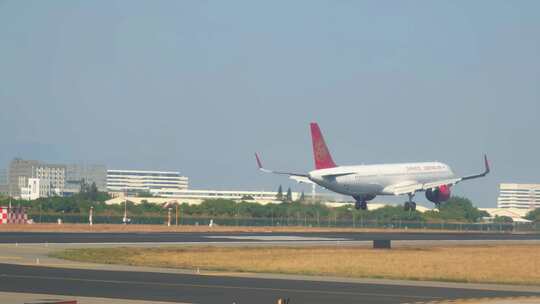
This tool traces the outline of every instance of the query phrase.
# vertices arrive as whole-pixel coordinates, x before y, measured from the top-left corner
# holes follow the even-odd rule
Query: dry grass
[[[132,248],[78,249],[69,250],[56,254],[56,256],[79,261],[161,267],[249,272],[300,274],[313,275],[324,275],[346,277],[358,277],[469,282],[523,284],[540,285],[540,245],[495,245],[493,246],[477,246],[406,248],[383,250],[355,247],[206,247]]]
[[[199,226],[190,226],[188,225],[167,227],[166,225],[137,225],[107,224],[98,224],[91,226],[87,224],[65,224],[59,225],[57,224],[47,223],[45,224],[20,224],[0,225],[0,232],[254,232],[259,233],[282,232],[411,232],[434,233],[446,232],[459,233],[480,233],[477,231],[462,231],[415,229],[387,229],[381,228],[377,229],[365,228],[345,228],[323,227],[275,226],[262,226],[258,227],[250,226],[219,226],[209,227],[205,225]]]

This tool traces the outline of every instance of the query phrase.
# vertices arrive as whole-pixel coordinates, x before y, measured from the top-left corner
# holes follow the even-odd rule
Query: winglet
[[[479,174],[462,177],[461,180],[466,180],[478,178],[486,176],[489,172],[490,174],[490,165],[487,156],[487,154],[484,154],[484,164],[485,168],[483,173]]]
[[[258,154],[259,153],[255,153],[255,156],[258,168],[261,171],[267,173],[281,174],[286,175],[300,177],[306,177],[307,179],[308,175],[307,174],[297,173],[287,172],[268,170],[270,169],[265,169],[262,164],[261,160]]]
[[[485,174],[487,175],[490,171],[490,166],[487,156],[487,154],[484,154],[485,170]]]
[[[263,169],[262,163],[258,154],[259,153],[255,153],[255,156],[258,167],[259,170],[267,173],[273,173],[273,171],[265,169],[264,167]]]
[[[263,169],[263,167],[260,159],[257,153],[255,153],[255,156],[259,170]]]

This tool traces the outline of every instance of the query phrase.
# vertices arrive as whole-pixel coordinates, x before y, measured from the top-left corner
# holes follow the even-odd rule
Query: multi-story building
[[[150,171],[128,170],[107,170],[107,188],[109,192],[120,192],[137,193],[144,192],[176,190],[187,190],[188,186],[188,177],[181,176],[179,172],[163,171]]]
[[[6,169],[0,169],[0,185],[6,185],[8,184],[7,171]]]
[[[83,182],[89,185],[95,183],[97,187],[98,191],[107,192],[107,171],[105,165],[96,165],[98,164],[90,165],[75,164],[71,164],[66,166],[66,176],[64,194],[68,195],[80,192],[81,185]]]
[[[500,190],[498,200],[498,208],[512,208],[531,209],[540,208],[540,184],[525,184],[505,183],[501,183],[500,186]]]
[[[8,174],[8,178],[9,192],[11,196],[16,197],[20,197],[22,187],[27,187],[28,183],[28,178],[32,178],[33,167],[39,165],[39,162],[34,160],[25,160],[16,158],[11,161],[9,167]]]
[[[5,196],[9,195],[9,186],[7,185],[0,185],[0,195],[4,195]]]
[[[29,188],[29,179],[34,178],[39,179],[39,197],[46,197],[55,195],[62,196],[64,191],[66,167],[63,165],[47,164],[34,160],[30,160],[14,159],[10,164],[8,178],[10,195],[14,197],[21,197],[23,188]]]
[[[0,169],[0,195],[6,195],[9,193],[8,184],[7,170],[3,169]]]
[[[33,168],[32,178],[38,178],[40,181],[40,197],[59,196],[63,196],[64,189],[65,185],[65,177],[66,169],[65,165],[47,164],[41,164]]]

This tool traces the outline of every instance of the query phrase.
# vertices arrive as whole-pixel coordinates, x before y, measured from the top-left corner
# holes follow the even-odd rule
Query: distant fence
[[[242,218],[199,217],[183,216],[178,218],[178,225],[208,225],[212,219],[214,224],[222,226],[287,226],[320,227],[363,228],[406,229],[418,229],[468,231],[486,231],[519,232],[536,231],[540,232],[540,223],[467,223],[445,222],[434,222],[391,220],[366,219],[360,218],[347,219],[323,218],[318,219],[314,218],[301,218],[297,217],[275,218]],[[35,223],[55,223],[60,219],[65,223],[88,223],[88,215],[66,214],[29,214],[28,218],[32,218]],[[146,224],[163,225],[167,223],[167,215],[159,216],[153,216],[133,215],[128,217],[130,218],[130,224]],[[94,215],[93,218],[93,224],[119,224],[123,223],[123,216]],[[174,214],[171,220],[171,225],[176,225]]]

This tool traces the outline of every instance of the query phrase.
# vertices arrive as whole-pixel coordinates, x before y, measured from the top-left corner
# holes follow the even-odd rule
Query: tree
[[[97,200],[98,196],[98,192],[99,192],[95,182],[92,182],[91,186],[90,186],[88,195],[89,199],[93,201]]]
[[[288,202],[292,202],[292,192],[290,186],[287,191],[286,197],[286,201]]]
[[[488,217],[489,215],[486,211],[481,211],[472,205],[472,203],[469,199],[457,196],[453,196],[447,201],[441,204],[438,212],[434,211],[428,211],[424,214],[427,218],[447,220],[465,221],[470,222],[475,222],[484,217]]]
[[[283,199],[283,194],[282,187],[280,184],[277,192],[276,197],[276,198],[278,201],[282,201]]]
[[[493,220],[494,223],[513,223],[513,219],[511,217],[507,216],[499,216],[497,214]]]
[[[305,200],[305,195],[303,190],[301,193],[301,195],[299,199],[300,202],[304,202]]]
[[[154,196],[151,192],[147,191],[141,191],[136,193],[137,197],[141,197],[148,198],[154,197]]]
[[[89,192],[89,188],[88,184],[87,184],[85,179],[81,179],[80,182],[80,189],[79,193],[87,193]]]
[[[537,208],[533,210],[527,213],[527,214],[525,217],[525,219],[535,222],[540,222],[540,208]]]

